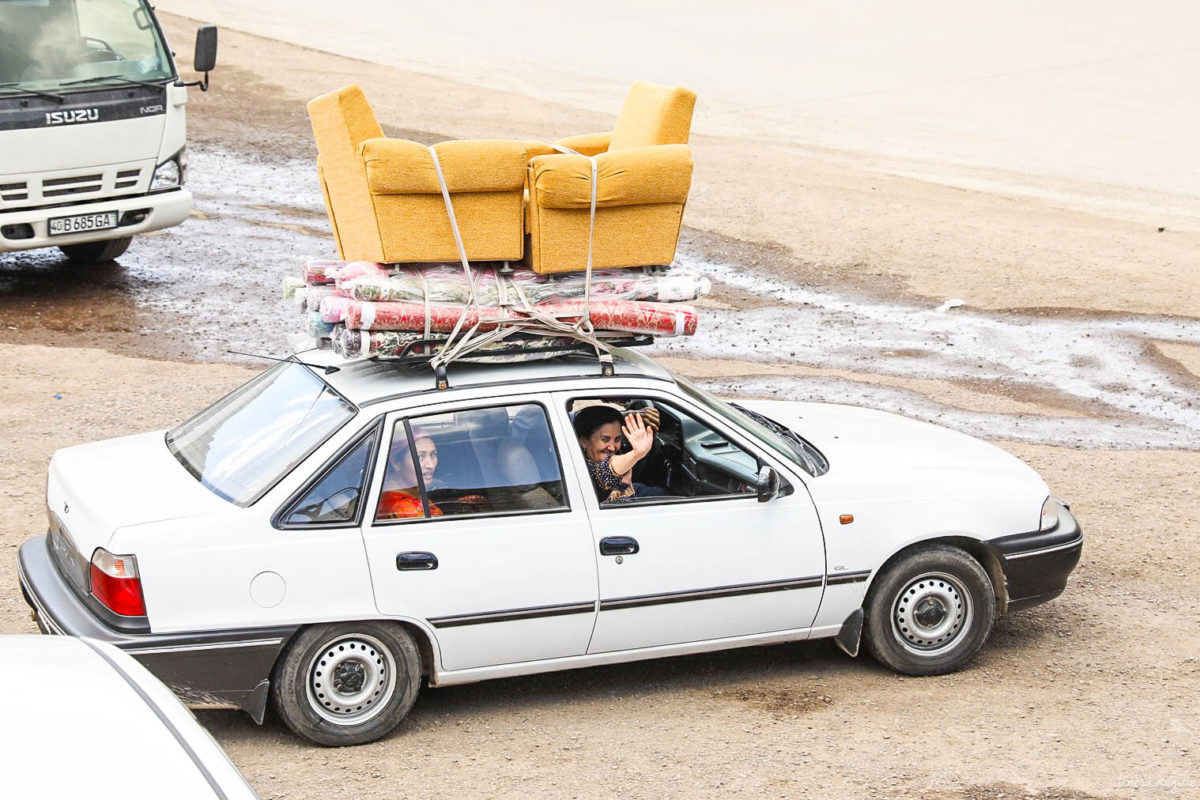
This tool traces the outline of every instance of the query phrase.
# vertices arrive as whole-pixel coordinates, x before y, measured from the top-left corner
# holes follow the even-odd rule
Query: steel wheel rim
[[[931,572],[909,581],[897,595],[892,607],[892,633],[897,642],[908,652],[924,657],[937,656],[955,647],[973,620],[973,607],[969,591],[960,579],[947,573]]]
[[[351,633],[329,641],[311,659],[306,670],[306,689],[310,708],[323,719],[338,726],[357,725],[372,719],[383,711],[395,691],[396,679],[396,664],[391,652],[375,637],[360,633]]]

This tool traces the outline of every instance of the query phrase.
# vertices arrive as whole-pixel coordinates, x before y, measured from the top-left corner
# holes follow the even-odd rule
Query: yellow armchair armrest
[[[597,155],[597,207],[605,207],[673,203],[682,204],[686,201],[690,187],[693,165],[688,145],[663,145],[629,149]],[[532,201],[543,207],[575,209],[590,207],[591,165],[586,157],[567,154],[538,156],[530,161],[530,184],[532,188]]]
[[[611,132],[585,134],[567,137],[559,140],[554,144],[565,147],[587,156],[593,156],[606,152],[609,148],[612,136]]]
[[[518,191],[523,188],[526,175],[527,151],[525,142],[505,140],[468,140],[442,142],[434,145],[448,189],[452,192],[481,192]],[[441,190],[431,156],[426,146],[406,140],[380,138],[366,140],[359,145],[358,154],[365,164],[368,186],[375,194],[439,194]]]

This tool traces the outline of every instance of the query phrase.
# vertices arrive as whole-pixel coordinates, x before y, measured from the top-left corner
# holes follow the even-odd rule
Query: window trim
[[[374,437],[368,457],[361,496],[363,500],[370,494],[381,440],[380,434],[383,427],[383,415],[378,415],[364,427],[362,432],[324,461],[318,470],[283,502],[271,518],[271,526],[279,530],[316,530],[356,528],[362,526],[366,503],[360,501],[355,520],[342,522],[292,524],[285,522],[286,516],[301,499],[319,483],[368,437]]]
[[[566,477],[561,449],[551,422],[550,404],[536,396],[526,399],[490,397],[463,401],[466,405],[454,403],[430,408],[408,408],[395,412],[398,418],[394,424],[404,424],[418,482],[425,516],[390,519],[378,519],[373,511],[369,525],[377,528],[452,520],[468,520],[569,513],[572,511],[570,482]],[[438,516],[430,516],[428,495],[416,456],[412,435],[412,424],[415,419],[441,414],[469,412],[497,408],[507,408],[526,405],[536,405],[541,409],[553,449],[563,495],[563,504],[559,507],[543,509],[514,509],[465,514],[454,514]],[[382,483],[379,491],[375,495],[374,509],[378,510],[379,497],[382,493]]]

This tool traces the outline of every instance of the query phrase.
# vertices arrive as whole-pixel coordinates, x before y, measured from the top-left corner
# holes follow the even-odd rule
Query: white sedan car
[[[874,658],[907,675],[931,675],[962,668],[983,646],[996,616],[1057,597],[1081,555],[1082,535],[1075,519],[1031,468],[988,442],[901,417],[857,408],[788,402],[725,403],[632,351],[620,351],[611,376],[579,354],[523,364],[454,366],[440,391],[428,367],[376,361],[304,363],[288,359],[176,428],[59,450],[48,468],[49,533],[26,541],[18,554],[21,585],[44,631],[106,639],[137,658],[193,706],[241,707],[261,722],[269,701],[294,732],[321,745],[371,742],[393,729],[412,706],[423,677],[433,686],[777,642],[832,637],[852,656],[863,639]],[[652,446],[631,470],[634,495],[615,502],[593,482],[581,409],[600,405],[656,423]]]
[[[120,798],[124,800],[219,800],[258,797],[228,756],[165,685],[136,661],[108,643],[68,637],[14,636],[0,636],[0,684],[10,688],[5,699],[5,731],[0,736],[4,765],[4,795],[13,798]]]

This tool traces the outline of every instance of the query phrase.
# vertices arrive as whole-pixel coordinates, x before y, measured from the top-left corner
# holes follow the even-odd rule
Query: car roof
[[[5,739],[5,784],[19,796],[66,797],[113,794],[132,799],[168,796],[175,798],[252,797],[256,796],[214,741],[161,682],[126,654],[100,642],[60,636],[12,635],[0,637],[0,683],[11,688],[6,700],[6,717],[19,733]]]
[[[322,375],[327,384],[359,407],[391,398],[416,394],[437,392],[434,372],[427,362],[406,363],[382,359],[344,359],[328,350],[313,350],[296,354],[296,358],[312,367],[337,368]],[[495,363],[457,361],[447,367],[449,391],[486,386],[526,384],[542,384],[548,382],[594,378],[601,389],[605,378],[601,372],[601,365],[594,353],[572,351],[544,359]],[[631,349],[613,348],[614,377],[637,377],[674,383],[675,377],[665,367]]]

